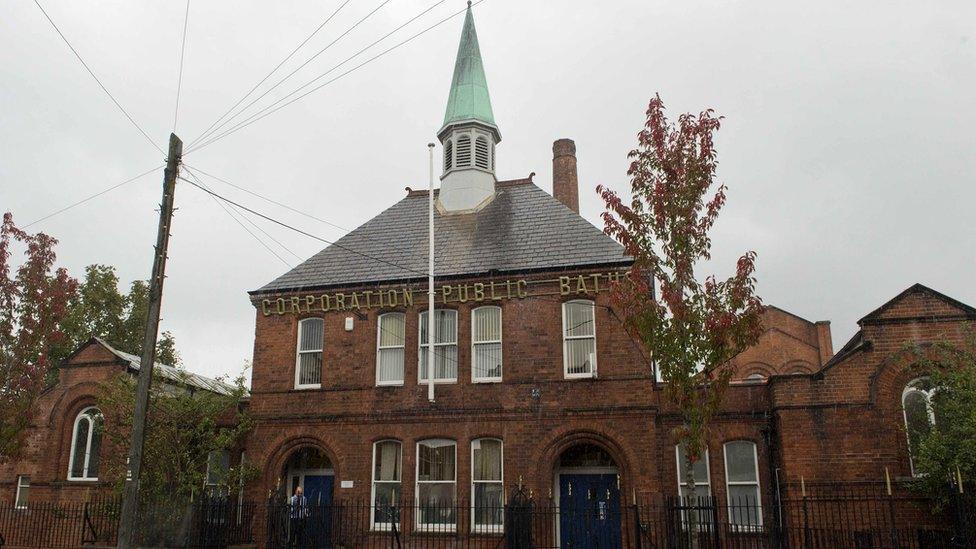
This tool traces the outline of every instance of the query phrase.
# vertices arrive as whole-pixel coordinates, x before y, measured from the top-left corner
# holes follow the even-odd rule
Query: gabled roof
[[[916,283],[888,301],[858,321],[858,325],[869,324],[879,321],[884,313],[906,297],[912,294],[926,294],[959,310],[963,317],[972,319],[976,319],[976,308],[968,305],[930,288],[919,283]]]
[[[227,395],[232,393],[236,388],[232,385],[210,378],[189,372],[180,368],[156,362],[154,366],[154,374],[174,384],[187,385],[214,393]],[[116,349],[101,338],[93,337],[89,344],[93,341],[101,345],[121,360],[126,363],[128,368],[137,373],[140,368],[141,358],[137,356]]]
[[[850,356],[866,347],[870,347],[870,343],[864,339],[862,330],[858,330],[850,340],[832,357],[823,366],[818,373],[820,373],[842,362]]]
[[[527,179],[498,182],[494,199],[477,212],[450,214],[435,211],[435,273],[436,277],[485,275],[492,272],[519,272],[590,266],[631,264],[620,244]],[[347,285],[426,279],[428,257],[428,200],[426,191],[412,193],[301,264],[251,294],[259,294]]]
[[[471,7],[469,2],[460,41],[443,126],[445,127],[453,123],[468,121],[479,121],[495,127],[492,109],[487,84]]]

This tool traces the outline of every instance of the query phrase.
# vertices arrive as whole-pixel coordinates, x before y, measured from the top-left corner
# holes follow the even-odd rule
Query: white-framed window
[[[433,378],[435,383],[448,383],[457,381],[457,311],[448,309],[442,309],[434,311],[434,345]],[[428,380],[428,324],[427,319],[428,311],[422,311],[419,316],[419,353],[418,382],[425,385]]]
[[[17,477],[17,486],[15,500],[15,509],[28,509],[28,501],[30,482],[30,477],[26,475],[21,475]]]
[[[457,137],[456,146],[456,155],[455,164],[458,168],[471,166],[472,151],[471,150],[471,137],[467,134],[462,134]]]
[[[587,300],[574,300],[563,303],[563,342],[564,376],[568,378],[578,378],[595,377],[597,369],[596,358],[595,305],[593,301]]]
[[[699,460],[695,462],[692,468],[692,473],[695,484],[695,497],[705,497],[710,496],[711,492],[710,485],[710,470],[708,449],[706,448],[703,454]],[[684,444],[675,445],[677,477],[679,494],[682,498],[690,496],[690,487],[688,486],[687,467],[687,462]]]
[[[98,479],[101,439],[104,419],[97,407],[89,407],[82,410],[75,419],[73,428],[71,452],[69,461],[68,480],[74,480],[93,481]]]
[[[216,450],[208,453],[207,465],[204,486],[211,489],[216,488],[224,478],[230,469],[230,453],[226,450]]]
[[[430,439],[417,442],[416,490],[417,506],[417,528],[429,531],[453,531],[456,527],[456,444],[454,440],[436,439]]]
[[[499,306],[483,306],[473,309],[472,314],[472,382],[502,382],[502,312]]]
[[[324,318],[307,318],[300,321],[298,325],[297,352],[295,378],[295,389],[321,388],[323,357],[324,329]]]
[[[402,453],[402,444],[395,440],[385,440],[374,443],[373,460],[373,474],[371,500],[372,515],[371,519],[373,528],[382,530],[391,529],[394,523],[398,525],[400,521],[401,475]]]
[[[912,381],[906,385],[902,395],[902,403],[909,454],[909,462],[912,475],[915,476],[914,458],[913,454],[920,438],[928,435],[935,424],[935,417],[932,405],[933,390],[929,386],[928,378],[920,378]]]
[[[504,524],[503,449],[502,440],[490,438],[483,438],[472,441],[471,450],[471,472],[472,530],[476,532],[502,532]]]
[[[762,526],[762,515],[757,448],[756,444],[750,441],[739,440],[725,443],[724,450],[727,495],[729,510],[729,521],[735,527],[743,529],[757,528]]]
[[[386,385],[402,385],[404,381],[405,325],[405,317],[404,313],[395,312],[383,314],[378,317],[377,342],[377,361],[376,384],[381,386]]]

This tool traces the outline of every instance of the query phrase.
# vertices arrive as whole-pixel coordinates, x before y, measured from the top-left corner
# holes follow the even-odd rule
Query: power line
[[[130,115],[99,79],[89,66],[75,49],[37,0],[33,1],[45,17],[60,36],[65,43],[100,87],[130,122],[160,153],[167,154],[142,128]]]
[[[365,16],[359,20],[348,29],[293,70],[257,97],[251,101],[236,114],[232,116],[211,130],[210,134],[215,132],[230,122],[283,83],[327,50],[336,43],[355,29],[392,0],[384,0],[380,5],[375,8]],[[194,139],[194,143],[206,136],[202,135]]]
[[[120,187],[143,177],[160,169],[164,165],[159,165],[155,167],[129,179],[123,181],[62,208],[21,227],[24,229],[41,222],[105,194]]]
[[[298,233],[354,254],[391,266],[426,277],[428,273],[410,268],[381,258],[352,249],[348,247],[307,232],[287,224],[225,197],[205,187],[185,178],[180,178],[184,181],[211,195],[250,213],[257,216],[282,226]]]
[[[210,197],[242,228],[253,238],[257,241],[269,252],[288,267],[291,269],[292,265],[277,253],[266,243],[262,240],[238,219],[227,206],[226,206],[219,200],[213,196]],[[199,180],[193,173],[187,170],[187,172],[195,179]],[[184,181],[191,182],[184,178],[180,178]],[[206,188],[205,184],[201,182],[199,183]]]
[[[311,33],[265,76],[224,113],[219,117],[198,137],[191,141],[190,147],[203,137],[209,134],[211,129],[245,100],[256,90],[282,66],[324,27],[328,23],[335,17],[338,13],[350,0],[347,0],[342,4]]]
[[[467,7],[456,12],[402,41],[337,76],[288,101],[282,105],[277,104],[313,83],[362,53],[380,41],[389,36],[392,32],[363,49],[343,61],[291,93],[252,115],[251,117],[222,133],[194,146],[186,154],[196,151],[230,135],[259,120],[307,96],[355,71],[369,63],[405,45],[426,33],[443,24],[466,11]],[[472,7],[484,2],[486,0],[478,0],[472,4]],[[401,25],[394,32],[405,25]]]
[[[178,118],[182,80],[187,32],[188,18],[190,6],[190,0],[187,0],[183,31],[181,50],[179,68],[177,89],[176,96],[176,103],[174,115],[173,130],[173,134],[176,131]]]

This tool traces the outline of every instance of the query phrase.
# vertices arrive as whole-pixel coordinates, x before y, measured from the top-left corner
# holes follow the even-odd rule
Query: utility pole
[[[171,133],[166,167],[164,172],[163,193],[159,219],[157,239],[150,283],[148,314],[139,369],[127,471],[124,489],[117,548],[130,549],[135,546],[133,542],[139,503],[139,487],[150,389],[154,364],[163,287],[174,202],[175,186],[184,145],[176,135]]]

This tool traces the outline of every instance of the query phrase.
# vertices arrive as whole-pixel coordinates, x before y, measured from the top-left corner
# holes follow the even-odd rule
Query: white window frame
[[[84,481],[89,482],[98,480],[97,476],[88,476],[90,465],[91,451],[91,447],[96,425],[93,416],[88,415],[89,410],[94,410],[98,416],[102,416],[100,410],[95,406],[89,406],[81,410],[77,415],[73,425],[67,477],[67,481]],[[77,436],[78,429],[82,418],[90,423],[84,456],[84,462],[82,471],[83,476],[77,477],[72,474],[76,452]],[[101,443],[98,450],[101,451]]]
[[[17,484],[14,505],[14,509],[20,510],[24,510],[28,509],[28,503],[30,483],[30,476],[26,475],[19,475],[17,478]],[[24,498],[23,502],[21,502],[22,493]]]
[[[400,386],[404,385],[405,375],[405,354],[406,332],[406,322],[405,313],[401,312],[389,312],[377,316],[376,373],[376,386]],[[393,380],[381,381],[380,376],[380,362],[381,351],[388,349],[404,349],[404,357],[401,363],[401,374],[399,380]],[[380,344],[383,327],[383,319],[395,315],[401,316],[404,321],[404,339],[402,345],[395,345],[381,346]]]
[[[935,427],[935,417],[932,405],[933,389],[925,389],[920,386],[928,379],[923,377],[912,380],[908,383],[902,393],[901,402],[908,452],[910,471],[913,477],[920,476],[915,470],[911,439],[911,434],[909,430],[907,411],[905,404],[906,397],[911,393],[916,392],[921,394],[925,397],[927,413],[930,427]]]
[[[322,357],[320,367],[321,371],[325,368],[324,353],[325,319],[321,317],[310,317],[301,319],[298,323],[298,328],[296,338],[295,380],[295,389],[316,389],[321,388],[322,371],[319,372],[319,383],[310,383],[304,384],[300,383],[301,375],[301,358],[303,354],[317,353],[321,353]],[[322,328],[323,336],[318,350],[306,350],[304,352],[301,348],[302,338],[302,327],[304,323],[310,321],[318,321],[322,323]]]
[[[449,343],[434,343],[434,347],[433,351],[429,353],[430,357],[428,368],[429,377],[433,377],[436,372],[434,357],[438,348],[453,346],[458,350],[458,339],[457,334],[460,315],[456,309],[442,308],[444,309],[435,309],[434,315],[436,316],[439,312],[445,311],[453,313],[454,317],[454,327],[453,342]],[[418,367],[417,372],[419,385],[426,385],[429,381],[421,376],[423,371],[422,353],[422,349],[427,346],[426,338],[422,337],[422,318],[430,312],[427,309],[418,313]],[[458,383],[459,362],[458,353],[455,351],[454,377],[450,378],[434,378],[434,384],[445,384]],[[432,319],[428,319],[428,329],[431,329],[432,323]],[[435,336],[440,335],[435,333]]]
[[[687,487],[686,479],[681,475],[681,468],[684,461],[684,457],[681,452],[681,444],[675,445],[676,469],[676,473],[678,485],[678,494],[681,498],[681,489]],[[706,469],[706,479],[702,482],[696,478],[696,496],[697,494],[697,488],[704,485],[707,488],[705,496],[711,496],[711,476],[709,456],[709,451],[706,447],[703,458]]]
[[[457,492],[457,448],[458,444],[456,440],[432,438],[434,439],[425,439],[417,441],[415,453],[415,487],[414,491],[416,507],[415,512],[415,523],[418,531],[431,532],[454,532],[457,528],[457,521],[458,517],[456,512],[458,507]],[[454,494],[452,506],[455,512],[454,520],[453,524],[425,523],[421,522],[421,514],[420,509],[422,505],[420,498],[420,484],[441,484],[451,482],[454,488]],[[434,442],[448,442],[453,445],[454,453],[454,477],[452,481],[441,480],[433,481],[421,481],[419,472],[420,462],[419,453],[421,445]]]
[[[380,522],[376,520],[376,513],[377,509],[376,498],[376,484],[396,484],[400,485],[400,493],[402,498],[403,490],[403,471],[402,467],[403,449],[403,444],[400,440],[392,439],[383,439],[373,443],[372,448],[371,473],[370,518],[371,530],[386,531],[392,530],[392,522]],[[397,443],[399,450],[398,457],[397,470],[399,473],[399,479],[395,481],[382,481],[376,479],[376,461],[377,447],[382,443]],[[399,528],[400,523],[398,520],[397,524]]]
[[[729,516],[729,526],[739,531],[749,531],[761,529],[763,526],[763,520],[761,486],[761,480],[759,475],[758,462],[758,446],[755,442],[750,440],[739,439],[727,441],[723,445],[723,453],[725,472],[726,492]],[[755,482],[731,481],[729,477],[729,465],[727,449],[729,444],[743,442],[748,443],[752,446],[755,472]],[[756,486],[756,500],[755,507],[757,515],[757,524],[753,525],[745,524],[733,524],[731,515],[733,506],[732,498],[730,486]]]
[[[491,437],[483,437],[472,440],[470,453],[471,491],[471,531],[474,533],[502,533],[504,530],[504,521],[500,524],[489,524],[479,525],[475,523],[476,518],[475,514],[476,504],[475,489],[477,484],[497,484],[502,486],[502,503],[503,507],[505,503],[504,480],[504,443],[502,439]],[[495,441],[499,443],[500,453],[500,480],[495,481],[475,480],[474,475],[475,464],[474,459],[475,443],[479,444],[483,441]]]
[[[564,302],[562,305],[562,327],[563,353],[564,379],[572,379],[597,378],[597,354],[596,303],[592,300],[577,299]],[[566,307],[570,304],[587,304],[591,307],[593,314],[593,336],[567,336],[567,320]],[[591,363],[591,368],[589,372],[575,373],[569,373],[568,352],[568,342],[572,340],[580,340],[583,339],[593,339],[593,351]]]
[[[486,305],[475,308],[471,312],[471,369],[472,383],[501,383],[504,373],[503,330],[503,314],[501,306],[491,305]],[[477,345],[484,345],[487,344],[498,344],[500,348],[501,363],[499,376],[493,376],[477,377],[475,371],[475,349]],[[499,314],[499,339],[495,340],[475,341],[475,318],[478,311],[487,309],[497,309]]]

